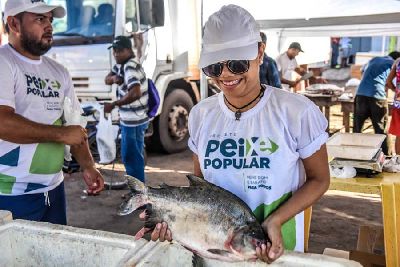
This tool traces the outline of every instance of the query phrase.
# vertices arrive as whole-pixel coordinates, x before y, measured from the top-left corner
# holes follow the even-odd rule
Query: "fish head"
[[[242,256],[243,258],[248,259],[256,258],[256,247],[262,244],[266,244],[266,236],[261,226],[257,222],[253,222],[239,228],[238,230],[234,231],[233,236],[231,240],[229,245],[231,249],[234,253]]]

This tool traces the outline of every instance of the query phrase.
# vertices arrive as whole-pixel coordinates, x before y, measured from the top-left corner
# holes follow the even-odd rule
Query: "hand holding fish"
[[[172,234],[166,222],[161,222],[163,223],[157,223],[152,233],[151,234],[151,240],[154,241],[160,240],[158,241],[164,242],[165,240],[170,241],[172,241]],[[135,236],[136,241],[137,240],[143,237],[144,234],[151,231],[153,229],[144,227],[142,227]],[[140,219],[144,221],[146,220],[146,211],[143,211],[139,216]]]
[[[269,240],[271,240],[271,244],[269,241],[266,245],[264,244],[256,248],[257,257],[262,260],[268,263],[271,263],[277,259],[283,254],[284,250],[282,235],[281,230],[281,224],[279,221],[275,220],[273,216],[266,219],[261,225],[263,228],[265,233],[268,233]]]

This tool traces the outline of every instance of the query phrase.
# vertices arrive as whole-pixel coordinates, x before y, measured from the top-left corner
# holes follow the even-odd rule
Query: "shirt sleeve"
[[[309,157],[319,150],[322,145],[325,144],[328,138],[328,134],[326,130],[328,126],[328,123],[325,117],[316,105],[312,103],[306,110],[303,114],[301,118],[301,122],[300,126],[301,128],[300,135],[297,139],[297,150],[300,156],[300,158],[304,159]]]
[[[118,75],[119,70],[117,66],[118,65],[114,65],[112,68],[111,72],[116,75]]]
[[[13,108],[14,110],[15,108],[15,94],[14,85],[15,85],[13,77],[14,77],[11,66],[7,60],[3,57],[0,56],[0,67],[1,65],[0,77],[1,84],[0,91],[0,105],[8,106]]]
[[[197,136],[196,117],[197,116],[195,108],[193,108],[189,114],[188,127],[189,133],[188,146],[191,151],[196,154],[198,154],[198,141],[196,137]]]
[[[136,64],[129,64],[129,63],[124,66],[124,82],[126,86],[128,91],[135,85],[139,84],[140,86],[142,79],[145,79],[145,77],[142,72],[141,69],[140,65]]]

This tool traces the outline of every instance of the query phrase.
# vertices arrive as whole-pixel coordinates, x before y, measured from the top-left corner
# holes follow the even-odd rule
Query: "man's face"
[[[113,54],[117,64],[122,64],[128,60],[131,57],[132,53],[131,49],[127,48],[113,48]]]
[[[51,48],[53,41],[53,30],[52,26],[53,16],[51,12],[46,13],[42,14],[37,14],[25,12],[20,20],[19,35],[21,46],[32,55],[39,56],[44,55]]]
[[[293,59],[294,58],[299,54],[300,50],[295,48],[290,48],[287,50],[287,54],[290,59]]]

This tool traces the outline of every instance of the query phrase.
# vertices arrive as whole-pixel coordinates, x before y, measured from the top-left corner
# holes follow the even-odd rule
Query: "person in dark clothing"
[[[332,37],[331,40],[331,68],[336,68],[336,67],[338,64],[339,48],[339,44],[340,38],[336,37]]]
[[[366,119],[370,118],[375,132],[377,134],[385,134],[385,130],[388,116],[387,89],[384,87],[392,66],[395,60],[400,57],[400,52],[394,51],[387,56],[381,57],[376,57],[370,60],[364,71],[362,79],[356,93],[355,103],[354,124],[354,133],[361,133],[363,126]],[[388,154],[388,145],[387,147],[386,139],[382,144],[382,150],[384,154]]]
[[[275,60],[270,57],[264,52],[263,61],[263,62],[260,66],[260,81],[262,84],[266,84],[277,88],[282,88],[281,84],[279,72]],[[263,43],[266,45],[266,42],[267,38],[265,34],[266,33],[260,32],[260,35]]]

